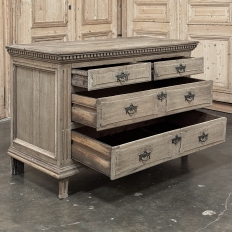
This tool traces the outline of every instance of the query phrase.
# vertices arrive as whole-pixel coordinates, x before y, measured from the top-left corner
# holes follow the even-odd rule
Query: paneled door
[[[74,40],[75,16],[75,5],[73,10],[72,8],[76,1],[72,0],[16,0],[13,4],[13,30],[14,34],[13,35],[14,43],[22,44],[34,42],[51,41],[61,41]]]
[[[0,53],[1,57],[6,57],[4,65],[2,61],[0,64],[0,118],[2,118],[9,115],[9,91],[10,69],[10,62],[9,57],[6,53],[4,46],[4,37],[8,36],[7,40],[7,44],[19,44],[34,43],[46,41],[51,41],[55,42],[60,41],[88,40],[113,38],[117,37],[118,32],[117,29],[118,0],[33,0],[1,0],[0,9],[0,25]],[[7,18],[7,22],[4,23],[3,17]],[[5,111],[4,108],[4,97],[5,99]],[[4,94],[4,85],[5,87],[5,97]]]
[[[117,37],[117,0],[55,0],[15,0],[15,15],[14,19],[15,27],[14,43],[26,43],[46,41],[71,41],[78,40],[103,39]]]
[[[180,26],[180,38],[182,39],[197,40],[201,42],[193,53],[193,56],[204,56],[205,66],[204,74],[198,77],[209,80],[209,79],[214,81],[214,88],[213,99],[217,101],[232,103],[232,58],[231,60],[232,48],[232,0],[181,0],[180,5],[180,10],[181,14],[180,16],[182,24]]]
[[[123,13],[123,23],[125,27],[123,29],[123,37],[133,36],[148,35],[160,38],[178,38],[178,26],[177,19],[178,5],[176,0],[123,0],[123,7],[122,5]]]
[[[117,37],[117,0],[80,0],[76,2],[76,40],[87,40],[102,39],[113,38]]]

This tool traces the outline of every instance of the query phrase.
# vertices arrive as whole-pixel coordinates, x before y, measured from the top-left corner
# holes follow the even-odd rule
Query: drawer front
[[[103,127],[116,127],[118,123],[122,125],[130,124],[134,122],[143,121],[145,117],[147,119],[152,119],[157,113],[157,94],[153,92],[153,93],[149,94],[145,93],[138,94],[142,96],[140,96],[134,97],[128,97],[125,95],[116,100],[112,97],[104,99],[100,99],[98,102],[98,111],[97,115],[99,116],[98,124],[98,128]]]
[[[219,142],[223,142],[225,140],[226,126],[226,122],[225,118],[221,118],[216,120],[185,128],[181,129],[181,147],[180,152],[182,153],[190,151],[199,148],[203,148],[207,146],[212,145]]]
[[[182,88],[167,90],[167,112],[184,108],[186,109],[191,108],[198,106],[199,108],[212,103],[212,82],[210,81],[206,81],[202,87],[202,83],[199,83],[199,86],[194,87],[190,87],[186,86]]]
[[[170,86],[161,88],[150,89],[150,83],[146,83],[147,90],[143,91],[139,91],[142,84],[122,87],[125,88],[131,88],[135,86],[135,92],[125,94],[119,91],[122,88],[114,88],[105,90],[106,94],[102,97],[94,92],[86,92],[84,95],[72,94],[72,100],[73,105],[72,110],[72,120],[76,122],[96,128],[98,131],[130,124],[164,116],[203,107],[209,106],[212,102],[212,81],[205,81],[188,78],[181,78],[180,80],[176,79],[173,79],[175,86],[171,81]],[[102,90],[97,90],[99,95]],[[157,82],[151,82],[151,84],[155,84]],[[109,91],[110,93],[108,98],[107,96]]]
[[[155,62],[154,65],[154,80],[158,80],[177,77],[203,73],[204,71],[204,59],[202,58],[188,58],[184,59],[172,60],[167,61]]]
[[[188,112],[169,116],[159,120],[155,120],[154,124],[138,127],[134,123],[132,131],[127,131],[126,128],[121,128],[120,131],[115,132],[111,129],[109,135],[91,129],[88,133],[88,128],[81,128],[76,132],[72,131],[72,158],[109,176],[113,180],[136,172],[153,166],[166,161],[183,156],[202,149],[224,142],[226,133],[226,118],[208,114],[198,111]]]
[[[175,137],[178,133],[178,131],[173,131],[170,133],[166,133],[161,135],[155,136],[145,139],[127,144],[121,146],[113,152],[111,162],[111,179],[116,179],[120,177],[128,175],[138,171],[146,169],[155,165],[166,161],[178,156],[179,155],[180,143],[175,144],[172,142]]]
[[[137,63],[139,64],[135,64],[119,66],[106,68],[92,69],[87,71],[86,73],[87,75],[85,80],[80,74],[85,74],[85,72],[81,72],[78,74],[73,74],[72,81],[72,85],[81,87],[85,88],[87,87],[89,91],[92,90],[102,89],[105,88],[114,87],[132,84],[136,83],[145,82],[151,81],[151,63]],[[78,73],[78,71],[75,72]]]

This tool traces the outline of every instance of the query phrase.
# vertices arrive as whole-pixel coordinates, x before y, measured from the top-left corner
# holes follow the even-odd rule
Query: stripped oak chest
[[[54,177],[59,179],[59,198],[64,198],[68,196],[68,187],[69,177],[78,173],[81,168],[90,167],[109,176],[113,180],[175,158],[178,158],[225,141],[226,119],[195,110],[202,107],[206,107],[212,105],[212,81],[190,78],[194,75],[204,72],[204,62],[202,58],[194,58],[190,56],[191,52],[197,45],[197,41],[188,41],[160,39],[149,37],[132,37],[99,41],[90,41],[55,43],[44,43],[8,46],[7,50],[12,57],[11,104],[12,131],[11,144],[8,153],[12,159],[12,174],[19,174],[23,172],[23,163],[28,164]]]

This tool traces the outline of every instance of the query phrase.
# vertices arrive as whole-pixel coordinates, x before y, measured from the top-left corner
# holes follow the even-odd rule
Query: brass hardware
[[[175,138],[172,139],[172,143],[176,145],[181,141],[181,136],[180,138],[177,134],[175,137]]]
[[[177,72],[180,74],[185,72],[186,66],[187,65],[183,65],[181,64],[177,67],[175,67]]]
[[[186,100],[189,104],[190,103],[194,100],[195,96],[195,94],[193,94],[190,92],[189,91],[187,95],[185,95],[185,102]]]
[[[208,139],[208,134],[205,134],[203,131],[202,135],[198,136],[199,140],[199,142],[203,143],[207,141]]]
[[[126,114],[129,114],[131,116],[137,112],[137,110],[138,106],[134,106],[131,102],[130,106],[125,108],[126,112]]]
[[[117,83],[118,82],[122,83],[128,81],[128,75],[129,77],[130,73],[125,73],[123,70],[121,73],[116,75],[117,79]]]
[[[161,102],[165,99],[167,98],[167,94],[162,92],[161,93],[157,95],[158,100],[162,101]]]
[[[139,155],[139,162],[142,162],[144,164],[149,160],[150,160],[151,151],[149,151],[145,150],[142,154]]]

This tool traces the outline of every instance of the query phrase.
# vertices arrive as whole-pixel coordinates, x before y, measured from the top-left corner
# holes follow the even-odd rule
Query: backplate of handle
[[[181,142],[181,138],[182,139],[180,136],[176,135],[172,140],[172,143],[176,145],[180,142]]]
[[[123,83],[128,81],[128,77],[130,74],[131,73],[127,73],[123,71],[122,72],[116,75],[117,79],[117,82]]]
[[[196,95],[190,92],[189,91],[187,95],[185,95],[185,102],[186,100],[189,104],[190,103],[194,100],[195,96]]]
[[[207,141],[208,139],[208,134],[206,134],[203,132],[199,137],[198,135],[199,141],[199,142],[203,143]]]
[[[157,95],[157,99],[161,101],[161,102],[165,99],[167,98],[167,94],[163,92],[161,92],[161,93]]]
[[[180,64],[179,66],[175,67],[178,74],[179,73],[180,74],[185,72],[186,68],[186,65],[184,65]]]
[[[138,106],[134,106],[131,102],[130,106],[125,108],[126,114],[130,115],[130,116],[134,115],[137,111]]]
[[[146,163],[149,159],[150,161],[151,151],[143,150],[145,151],[141,154],[139,154],[139,162],[141,162]]]

